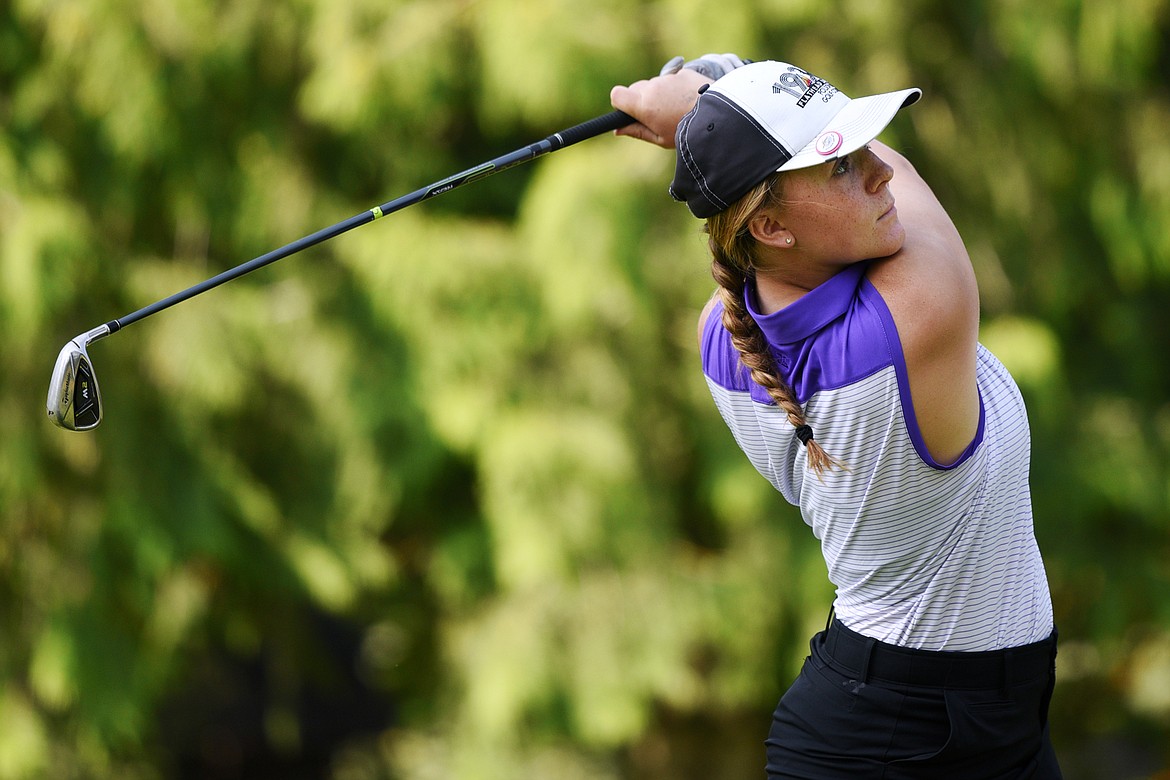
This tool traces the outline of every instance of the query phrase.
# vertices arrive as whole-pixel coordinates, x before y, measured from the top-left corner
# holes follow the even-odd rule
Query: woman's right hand
[[[613,107],[633,116],[638,121],[616,131],[616,135],[633,137],[667,149],[675,148],[675,131],[680,120],[695,104],[700,88],[705,84],[711,83],[711,79],[690,68],[684,68],[677,72],[635,82],[627,86],[614,86],[610,96]]]

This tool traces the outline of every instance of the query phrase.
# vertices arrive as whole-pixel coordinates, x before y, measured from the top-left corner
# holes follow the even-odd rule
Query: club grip
[[[563,148],[589,138],[624,127],[636,121],[633,117],[619,110],[615,110],[610,113],[593,118],[549,136],[546,140],[552,144],[554,150]]]

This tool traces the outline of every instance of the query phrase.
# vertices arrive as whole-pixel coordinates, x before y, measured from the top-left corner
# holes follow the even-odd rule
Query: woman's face
[[[776,220],[792,235],[793,247],[799,248],[803,257],[815,263],[835,266],[893,255],[903,246],[905,235],[888,185],[894,171],[866,146],[850,155],[816,166],[785,173],[782,185],[783,198],[775,214]]]

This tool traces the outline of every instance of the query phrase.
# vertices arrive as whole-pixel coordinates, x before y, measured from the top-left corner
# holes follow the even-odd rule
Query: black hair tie
[[[809,442],[814,437],[813,430],[808,424],[802,424],[796,428],[795,432],[797,437],[803,445],[807,446]]]

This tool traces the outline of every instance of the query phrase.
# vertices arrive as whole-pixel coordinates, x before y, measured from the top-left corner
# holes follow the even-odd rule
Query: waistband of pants
[[[840,671],[861,682],[879,681],[899,685],[964,689],[995,689],[1024,684],[1050,675],[1055,657],[1056,632],[1040,642],[1001,650],[969,652],[919,650],[892,645],[855,633],[834,617],[825,631],[818,635],[823,656]]]

